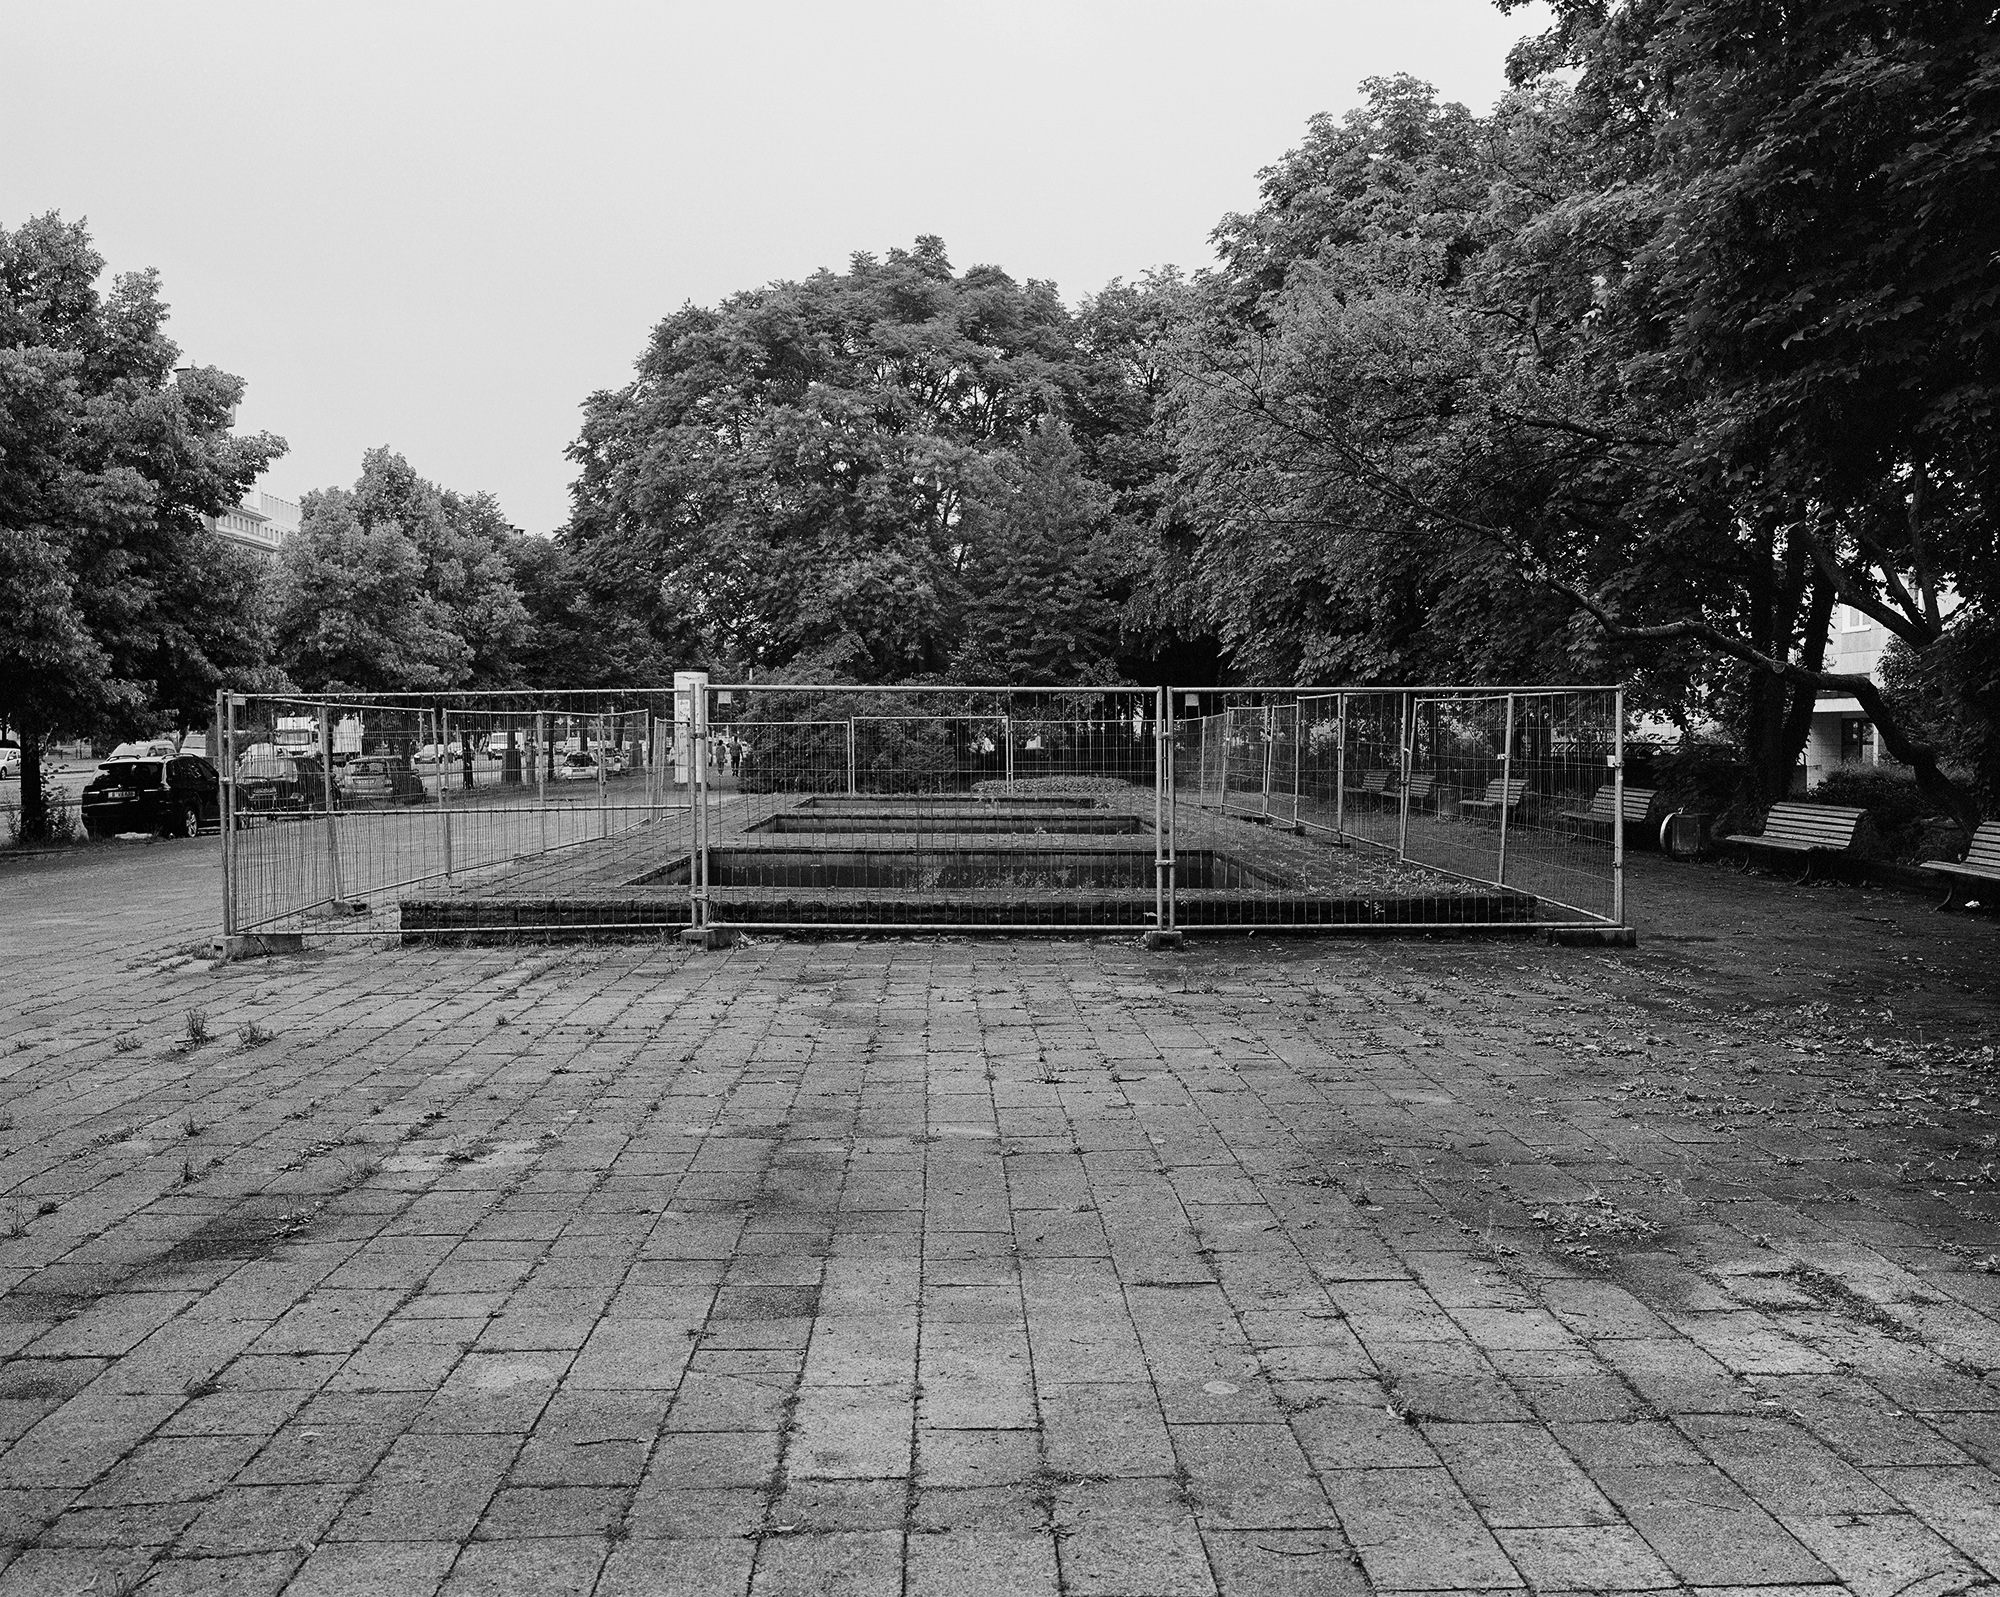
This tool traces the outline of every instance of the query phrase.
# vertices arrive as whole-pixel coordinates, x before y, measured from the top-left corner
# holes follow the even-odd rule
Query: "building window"
[[[1841,606],[1841,620],[1842,630],[1850,632],[1861,632],[1869,630],[1871,623],[1866,614],[1851,606]]]
[[[1841,764],[1874,764],[1875,729],[1866,718],[1848,717],[1841,721]]]

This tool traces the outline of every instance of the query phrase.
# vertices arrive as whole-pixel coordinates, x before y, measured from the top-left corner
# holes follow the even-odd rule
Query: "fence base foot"
[[[680,942],[708,950],[720,950],[735,946],[739,934],[732,928],[710,926],[686,928],[679,933]]]
[[[1142,933],[1140,940],[1142,946],[1150,951],[1160,951],[1180,949],[1185,945],[1185,936],[1181,931],[1173,929],[1151,929]]]
[[[217,954],[224,961],[273,955],[301,954],[305,951],[303,933],[265,933],[226,936],[218,938],[214,946]]]
[[[1637,948],[1636,929],[1629,927],[1609,927],[1577,926],[1547,929],[1545,935],[1548,942],[1559,946]]]

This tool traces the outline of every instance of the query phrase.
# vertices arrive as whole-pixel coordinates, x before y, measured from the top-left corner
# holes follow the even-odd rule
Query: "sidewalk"
[[[1893,896],[1633,861],[1641,949],[1603,954],[1518,941],[1217,940],[1154,956],[1124,940],[777,942],[706,954],[663,945],[355,949],[217,968],[197,956],[215,840],[0,867],[0,1149],[0,1591],[266,1594],[1177,1594],[1675,1590],[1935,1594],[1975,1589],[2000,1565],[1999,924]]]

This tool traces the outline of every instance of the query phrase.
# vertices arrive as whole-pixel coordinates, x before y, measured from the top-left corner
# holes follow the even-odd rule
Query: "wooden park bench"
[[[1945,875],[1948,879],[1947,893],[1937,908],[1948,908],[1965,883],[1989,883],[2000,893],[2000,820],[1986,822],[1977,827],[1963,861],[1926,860],[1920,868]]]
[[[1495,778],[1487,784],[1483,798],[1460,800],[1460,812],[1479,819],[1497,819],[1503,809],[1511,811],[1520,806],[1527,784],[1526,779],[1507,779]]]
[[[1805,868],[1798,881],[1806,881],[1818,856],[1849,852],[1866,817],[1866,809],[1795,802],[1776,803],[1767,814],[1762,834],[1734,834],[1723,840],[1746,849],[1798,854],[1804,858]]]
[[[1614,818],[1614,805],[1617,801],[1617,790],[1614,784],[1605,784],[1598,787],[1587,810],[1562,810],[1561,819],[1574,825],[1578,831],[1611,830]],[[1656,794],[1656,789],[1627,786],[1623,792],[1622,812],[1624,825],[1628,834],[1644,826]]]
[[[1434,773],[1413,774],[1401,791],[1406,794],[1411,811],[1415,811],[1431,801],[1436,785],[1437,779]]]
[[[1349,784],[1345,791],[1349,797],[1367,798],[1385,801],[1392,793],[1395,783],[1396,771],[1386,767],[1367,771],[1359,784]]]

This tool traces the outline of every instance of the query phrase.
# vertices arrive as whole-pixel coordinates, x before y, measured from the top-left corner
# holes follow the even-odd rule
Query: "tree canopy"
[[[231,430],[242,381],[210,367],[180,367],[155,272],[124,273],[100,289],[104,266],[84,226],[50,213],[0,233],[0,614],[0,715],[20,731],[23,750],[23,836],[38,837],[47,827],[38,753],[48,737],[130,732],[159,717],[189,722],[225,675],[249,667],[264,651],[253,568],[218,546],[204,519],[231,507],[285,445],[268,434],[240,438]]]
[[[1084,343],[1078,323],[1047,282],[1020,283],[992,265],[955,273],[938,238],[880,257],[857,253],[848,268],[737,295],[713,309],[690,306],[658,325],[628,387],[592,397],[573,457],[581,468],[566,542],[594,590],[622,592],[662,653],[763,669],[809,661],[829,676],[871,680],[947,675],[1005,657],[1057,671],[1089,654],[1099,670],[1107,629],[1085,635],[1055,616],[1024,616],[1033,589],[1071,597],[1069,567],[1085,585],[1119,582],[1102,560],[1115,543],[1111,497],[1084,489],[1070,499],[1060,531],[1048,520],[1056,477],[1075,484],[1098,475],[1132,420],[1124,384],[1110,357]],[[1013,638],[1016,623],[1043,628],[1039,643]],[[978,642],[967,642],[966,619],[976,611]]]

